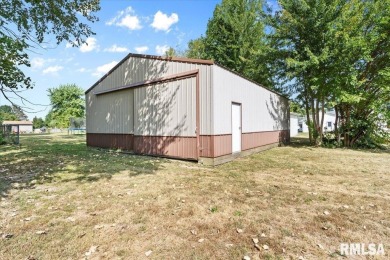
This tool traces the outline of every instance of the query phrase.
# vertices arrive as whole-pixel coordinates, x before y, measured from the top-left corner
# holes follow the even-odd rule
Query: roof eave
[[[150,55],[138,54],[130,53],[125,57],[108,72],[103,76],[88,89],[84,93],[87,94],[96,86],[100,83],[108,76],[127,60],[131,57],[149,59],[178,62],[191,63],[196,64],[211,65],[215,64],[214,61],[210,60],[194,59],[178,57],[167,57]]]

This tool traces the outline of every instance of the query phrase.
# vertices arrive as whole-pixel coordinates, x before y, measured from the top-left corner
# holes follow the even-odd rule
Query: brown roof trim
[[[118,87],[100,91],[94,92],[93,93],[93,94],[98,95],[119,91],[131,88],[141,87],[147,85],[166,82],[167,81],[183,79],[197,75],[200,71],[197,69],[189,71],[180,73],[167,76],[151,80],[148,80],[134,83]]]
[[[240,74],[239,73],[232,70],[222,65],[215,63],[213,64],[217,66],[218,66],[240,77],[263,88],[280,96],[287,99],[288,100],[290,100],[290,98],[276,91],[262,85]]]
[[[213,65],[214,63],[215,62],[211,60],[195,59],[188,58],[182,57],[170,57],[156,56],[150,55],[136,54],[132,54],[131,52],[131,56],[134,57],[149,59],[161,60],[168,61],[180,62],[191,63],[209,65]]]
[[[108,72],[88,89],[85,92],[85,94],[89,93],[92,89],[100,83],[109,75],[114,71],[122,64],[131,57],[149,59],[178,62],[191,63],[198,64],[211,65],[215,62],[211,60],[193,59],[177,57],[167,57],[159,56],[147,55],[130,53],[125,57]]]

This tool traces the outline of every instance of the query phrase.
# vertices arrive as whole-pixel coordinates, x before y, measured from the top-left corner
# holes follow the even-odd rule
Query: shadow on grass
[[[6,197],[10,189],[24,189],[33,188],[36,183],[65,182],[73,181],[82,182],[90,182],[97,181],[101,179],[111,179],[113,175],[120,173],[128,173],[129,178],[142,174],[153,174],[163,166],[161,164],[167,159],[121,153],[117,151],[88,148],[85,143],[85,135],[57,135],[53,136],[47,135],[39,135],[37,136],[28,136],[22,137],[22,146],[0,146],[0,197]]]
[[[296,148],[304,148],[313,147],[310,143],[309,138],[307,136],[297,135],[299,136],[291,137],[290,140],[290,144],[289,146]]]

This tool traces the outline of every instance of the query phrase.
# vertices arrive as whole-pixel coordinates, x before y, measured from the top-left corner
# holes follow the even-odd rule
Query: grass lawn
[[[85,135],[28,135],[21,138],[22,147],[0,146],[0,259],[123,259],[242,259],[245,255],[255,259],[311,259],[342,258],[339,254],[340,243],[375,243],[384,245],[386,258],[390,253],[390,151],[365,151],[308,147],[298,139],[290,146],[276,148],[231,162],[217,167],[208,167],[189,162],[125,154],[112,151],[87,148],[85,144]]]

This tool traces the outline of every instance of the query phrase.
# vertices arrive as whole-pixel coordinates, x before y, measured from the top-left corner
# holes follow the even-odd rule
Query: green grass
[[[152,173],[158,169],[163,159],[153,158],[119,153],[116,151],[91,149],[85,146],[85,135],[60,135],[30,135],[22,137],[20,146],[11,146],[1,147],[0,154],[3,154],[1,164],[5,171],[0,177],[2,181],[1,192],[6,192],[9,187],[16,183],[20,186],[28,187],[33,179],[35,182],[42,183],[56,181],[91,181],[103,178],[107,179],[111,178],[113,174],[126,170],[130,171],[129,175],[134,175],[148,173]]]
[[[0,146],[0,259],[24,259],[31,257],[38,259],[82,259],[92,246],[97,246],[97,250],[88,258],[123,259],[142,259],[149,250],[154,251],[148,258],[163,259],[240,259],[247,254],[253,259],[296,259],[301,256],[310,259],[338,258],[339,243],[351,242],[359,243],[383,243],[386,251],[390,243],[390,210],[388,206],[390,201],[390,154],[388,150],[359,150],[315,148],[307,146],[305,138],[296,138],[291,146],[280,147],[250,156],[216,167],[208,167],[189,162],[126,154],[115,151],[88,148],[85,144],[85,135],[30,135],[21,137],[21,146]],[[252,241],[254,237],[258,237],[261,250],[256,249]],[[13,238],[1,238],[7,234],[12,234]],[[262,245],[268,245],[270,250],[263,250]],[[35,233],[44,230],[46,234]]]

